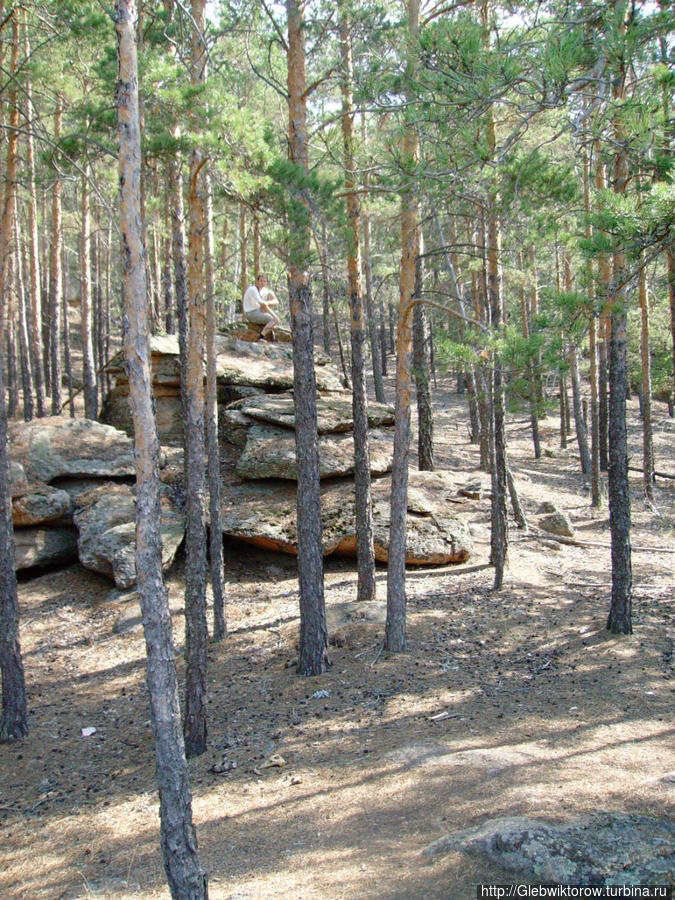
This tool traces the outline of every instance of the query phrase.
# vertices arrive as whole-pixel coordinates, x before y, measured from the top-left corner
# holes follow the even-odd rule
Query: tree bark
[[[28,181],[28,228],[30,279],[30,359],[32,364],[38,417],[44,417],[46,413],[46,398],[44,374],[44,363],[42,333],[42,309],[37,216],[37,201],[35,179],[35,164],[33,134],[33,129],[29,126],[26,137],[26,158]],[[27,69],[24,82],[24,95],[26,108],[31,111],[33,107],[32,94],[32,86],[29,71]],[[30,59],[30,46],[28,32],[27,13],[24,13],[24,54],[26,59]]]
[[[418,466],[420,471],[434,471],[433,408],[430,383],[430,364],[428,347],[429,341],[429,323],[423,304],[417,304],[413,311],[413,367],[416,391],[418,422]],[[420,297],[422,290],[422,259],[418,256],[416,271],[416,297]]]
[[[341,63],[342,125],[347,215],[349,232],[347,236],[348,254],[348,278],[351,320],[351,356],[354,459],[355,507],[358,580],[357,595],[359,601],[374,601],[376,594],[373,512],[372,507],[368,429],[368,408],[365,377],[365,320],[361,276],[360,231],[360,209],[354,147],[353,66],[350,27],[345,0],[338,0]]]
[[[57,173],[52,188],[51,234],[50,251],[50,375],[52,415],[60,415],[62,403],[61,384],[62,379],[61,358],[62,272],[61,266],[62,246],[62,181]],[[62,96],[57,96],[57,102],[54,118],[54,143],[58,144],[61,136],[63,105]]]
[[[305,182],[308,171],[308,163],[304,23],[304,5],[296,0],[287,0],[288,39],[287,78],[289,121],[289,160],[299,176],[289,186],[290,260],[288,281],[293,349],[295,410],[296,426],[298,565],[300,596],[300,640],[298,669],[300,674],[315,675],[323,673],[329,664],[325,613],[316,398],[316,382],[314,369],[311,289],[307,270],[310,246],[308,197]]]
[[[184,728],[185,747],[188,757],[200,756],[207,747],[207,689],[206,680],[207,658],[206,587],[205,450],[205,404],[203,350],[205,335],[205,318],[203,268],[203,237],[206,221],[204,174],[206,158],[199,144],[201,129],[200,106],[196,99],[193,103],[191,129],[196,137],[196,145],[191,152],[189,191],[189,247],[187,281],[188,328],[186,397],[187,411],[184,428],[186,487],[186,587],[185,600],[186,638],[186,682]],[[206,51],[204,41],[205,18],[204,14],[205,0],[191,0],[190,81],[193,91],[201,88],[205,81]]]
[[[63,300],[61,306],[63,320],[62,325],[64,364],[64,370],[68,400],[67,400],[69,411],[71,418],[75,418],[74,391],[70,337],[69,312],[67,298],[68,273],[67,254],[65,244],[63,250],[61,271],[62,273],[62,296]]]
[[[207,900],[206,878],[199,865],[196,837],[192,819],[190,786],[181,731],[177,681],[167,592],[163,582],[160,529],[159,445],[155,422],[151,383],[147,284],[144,247],[140,227],[140,135],[138,115],[138,84],[136,50],[133,23],[135,16],[135,0],[117,0],[115,13],[118,48],[118,72],[117,97],[119,137],[120,227],[122,240],[123,292],[126,325],[125,355],[134,424],[136,473],[136,554],[137,588],[140,595],[147,656],[146,672],[156,757],[156,771],[160,800],[161,842],[166,873],[173,900]]]
[[[213,259],[213,227],[212,188],[210,174],[206,175],[206,225],[204,250],[206,281],[206,390],[205,398],[210,526],[209,536],[210,569],[213,598],[213,635],[216,640],[222,639],[226,633],[225,608],[225,589],[221,492],[220,456],[219,449],[216,362],[216,322],[215,283]]]
[[[653,502],[654,498],[653,484],[655,463],[653,445],[652,414],[651,394],[652,390],[651,377],[651,363],[649,343],[650,329],[646,266],[642,265],[638,278],[638,288],[641,317],[641,378],[643,450],[643,486],[646,497]]]
[[[2,709],[0,715],[0,742],[9,742],[24,738],[28,731],[25,679],[19,640],[19,612],[15,568],[8,449],[8,433],[4,378],[9,314],[7,293],[9,286],[7,275],[12,259],[12,246],[14,235],[14,225],[18,110],[14,75],[18,70],[19,30],[18,8],[12,13],[12,43],[10,67],[10,123],[15,125],[9,129],[2,215],[0,222],[0,289],[3,293],[0,297],[0,672],[2,676]]]
[[[416,178],[419,161],[419,137],[412,123],[406,122],[402,142],[401,159],[404,170],[401,198],[401,247],[400,292],[397,337],[395,423],[393,461],[390,503],[390,529],[387,583],[387,612],[385,630],[385,647],[390,652],[402,652],[406,646],[406,612],[405,569],[407,526],[407,495],[410,434],[411,372],[412,340],[411,329],[412,302],[415,292],[415,277],[421,235],[419,200],[416,189]],[[406,0],[408,20],[406,71],[407,81],[412,82],[416,70],[417,38],[419,26],[419,0]]]
[[[34,418],[35,408],[33,393],[33,380],[30,362],[29,331],[29,313],[26,288],[24,263],[25,257],[25,243],[20,239],[18,210],[15,204],[14,223],[14,236],[16,279],[18,314],[18,327],[24,420],[29,422]]]
[[[89,180],[91,172],[88,161],[85,161],[83,175],[81,183],[82,223],[80,255],[80,290],[83,366],[85,417],[96,421],[98,413],[98,396],[93,344],[92,325],[91,258],[91,229],[89,199]],[[99,358],[99,366],[103,363]]]
[[[631,517],[628,472],[628,460],[626,414],[627,362],[627,297],[616,287],[623,282],[626,263],[624,253],[616,252],[613,259],[613,282],[611,288],[611,331],[609,361],[609,390],[608,423],[609,467],[608,473],[612,574],[611,606],[606,627],[613,633],[632,634],[632,571],[630,537]],[[617,119],[614,136],[618,150],[614,160],[613,191],[621,195],[625,193],[628,176],[626,153],[620,127]],[[621,81],[614,85],[615,100],[623,99],[625,74],[622,61]]]

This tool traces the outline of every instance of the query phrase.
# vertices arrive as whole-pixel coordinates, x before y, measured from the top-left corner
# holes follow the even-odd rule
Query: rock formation
[[[17,568],[50,565],[79,557],[81,564],[112,579],[123,590],[135,584],[135,515],[133,446],[126,376],[118,367],[116,385],[105,400],[102,416],[108,424],[58,416],[10,426],[11,475]],[[291,553],[297,552],[295,417],[291,347],[287,344],[245,341],[221,335],[216,343],[221,436],[229,463],[223,473],[223,529],[226,536]],[[356,545],[353,472],[352,394],[345,391],[329,358],[317,350],[315,364],[318,391],[317,406],[320,455],[324,554],[354,554]],[[471,537],[465,524],[452,513],[457,486],[449,472],[409,473],[407,562],[418,566],[466,561],[471,551]],[[372,403],[369,414],[373,506],[376,558],[384,563],[388,554],[390,477],[393,443],[393,408]],[[181,440],[182,423],[178,345],[176,337],[151,338],[153,379],[159,426],[165,445]],[[162,462],[162,521],[163,561],[165,569],[172,563],[184,537],[182,450],[167,445]]]

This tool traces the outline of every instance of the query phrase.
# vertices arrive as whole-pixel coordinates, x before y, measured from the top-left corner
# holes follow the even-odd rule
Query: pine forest
[[[675,669],[675,7],[670,0],[0,0],[0,895],[4,900],[171,899],[454,900],[499,896],[671,897],[675,879],[673,706]]]

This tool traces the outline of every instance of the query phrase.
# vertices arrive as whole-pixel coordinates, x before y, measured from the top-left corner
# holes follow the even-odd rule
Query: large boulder
[[[236,466],[237,475],[245,479],[262,479],[275,478],[297,480],[295,433],[287,429],[261,424],[248,428],[245,448]],[[354,444],[352,434],[319,435],[318,441],[321,478],[339,477],[352,474],[354,470]],[[370,451],[370,466],[372,474],[383,474],[391,470],[393,453],[393,437],[381,432],[371,432],[369,441]]]
[[[246,398],[231,404],[230,409],[238,410],[250,418],[295,430],[295,403],[292,393],[280,393],[275,395],[265,394]],[[344,392],[340,394],[325,395],[317,397],[317,429],[319,434],[346,432],[353,430],[352,398],[350,393]],[[394,425],[394,411],[391,406],[377,403],[368,403],[368,423],[371,428]]]
[[[469,528],[452,513],[450,498],[455,489],[454,481],[447,472],[421,473],[411,471],[409,478],[410,495],[406,552],[406,563],[418,565],[434,565],[463,562],[468,559],[473,548]],[[297,553],[296,487],[292,484],[269,481],[223,486],[223,530],[226,535],[246,540],[261,547],[292,553]],[[336,554],[355,555],[356,541],[353,482],[326,484],[321,490],[324,555]],[[375,552],[378,561],[387,562],[389,536],[391,479],[386,477],[375,480],[372,485]]]
[[[15,569],[20,570],[35,567],[46,567],[58,565],[64,565],[77,559],[77,537],[74,529],[66,527],[62,528],[46,527],[30,527],[17,529],[14,533]]]
[[[74,521],[79,531],[78,548],[80,562],[86,567],[112,578],[118,588],[127,589],[136,583],[135,545],[136,511],[134,492],[130,485],[111,483],[80,494],[75,502]],[[163,568],[167,570],[172,563],[184,536],[184,516],[174,501],[171,489],[163,485],[161,497],[162,517],[161,523],[162,555]]]
[[[49,482],[57,478],[66,476],[81,477],[109,477],[131,476],[135,474],[133,443],[127,435],[110,426],[87,419],[58,416],[38,419],[28,422],[12,423],[9,428],[9,453],[11,458],[21,462],[28,477],[40,482]]]
[[[10,460],[9,466],[10,474],[10,497],[13,499],[21,496],[28,492],[29,488],[29,484],[22,464],[18,461]]]
[[[430,856],[459,851],[484,857],[530,882],[552,882],[565,885],[617,885],[672,884],[675,877],[675,823],[667,817],[646,816],[615,813],[600,813],[563,824],[555,824],[544,820],[519,817],[488,820],[479,826],[449,834],[430,845],[424,852]]]
[[[12,504],[12,518],[14,527],[25,527],[58,520],[68,516],[71,508],[71,502],[69,494],[65,491],[46,484],[35,483],[29,486],[29,490],[21,496],[13,499]]]

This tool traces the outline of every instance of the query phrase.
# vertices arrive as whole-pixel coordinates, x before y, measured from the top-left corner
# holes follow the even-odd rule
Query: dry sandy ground
[[[501,815],[527,815],[562,820],[598,810],[670,814],[675,796],[673,725],[674,658],[673,555],[642,551],[634,553],[634,635],[616,638],[605,631],[610,579],[608,549],[561,546],[513,532],[505,590],[495,595],[486,562],[489,533],[489,500],[456,507],[474,526],[477,554],[462,567],[409,571],[409,652],[391,659],[380,651],[381,626],[357,623],[343,630],[327,675],[311,680],[297,676],[291,666],[298,617],[294,559],[228,545],[229,639],[210,650],[210,751],[190,764],[201,860],[209,874],[211,900],[379,898],[473,898],[477,881],[513,881],[514,877],[455,852],[429,862],[420,852],[440,835]],[[21,583],[22,643],[29,690],[31,732],[24,744],[0,748],[0,898],[168,898],[159,849],[157,807],[144,680],[142,634],[113,635],[112,626],[120,607],[107,600],[112,585],[76,566]],[[574,456],[532,460],[528,429],[520,417],[509,428],[511,461],[528,513],[547,498],[568,509],[581,539],[609,543],[607,512],[593,514]],[[477,451],[467,443],[466,412],[461,400],[446,390],[437,396],[437,463],[469,477],[476,475]],[[635,545],[674,548],[675,482],[659,481],[655,492],[660,518],[645,507],[637,473],[632,480]],[[354,563],[331,560],[326,565],[326,595],[328,604],[355,599]],[[659,469],[674,472],[673,425],[662,406],[656,413]],[[181,562],[169,576],[170,595],[178,603],[183,583]],[[631,445],[639,460],[639,428],[635,404],[631,404]],[[182,673],[183,622],[174,614],[178,666]],[[543,423],[549,447],[558,445],[554,419]],[[209,770],[224,758],[237,766],[225,775]],[[279,768],[259,768],[274,752],[286,762]],[[386,598],[386,571],[379,570],[379,598]],[[89,739],[80,735],[87,725],[97,729]]]

